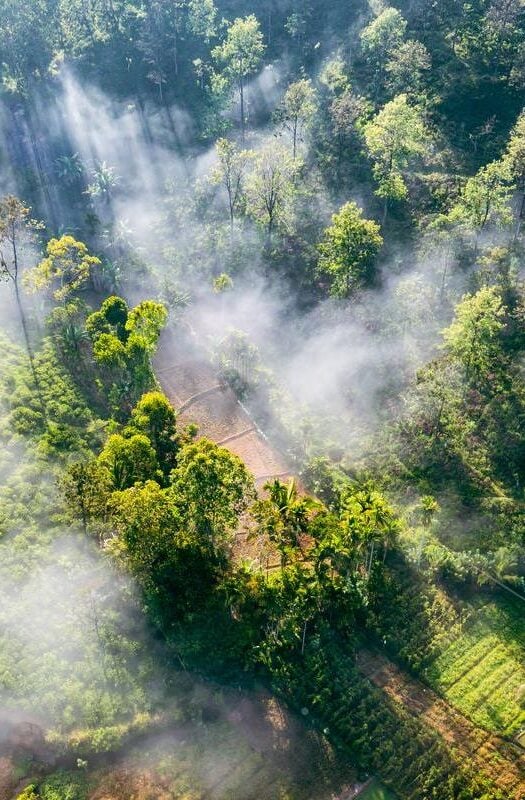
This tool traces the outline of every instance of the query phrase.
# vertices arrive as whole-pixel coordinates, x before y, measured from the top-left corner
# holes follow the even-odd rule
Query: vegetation
[[[239,781],[205,775],[202,753],[226,747],[218,761],[246,779],[245,796],[307,797],[277,764],[268,782],[259,757],[231,733],[238,714],[209,694],[262,683],[273,693],[263,717],[282,746],[277,696],[302,717],[302,742],[316,732],[335,773],[339,758],[353,765],[352,780],[375,778],[363,795],[416,800],[519,800],[525,793],[522,751],[525,727],[525,497],[525,304],[523,219],[525,211],[525,8],[518,3],[473,0],[469,3],[260,0],[115,0],[105,3],[0,0],[0,120],[5,178],[0,203],[0,349],[0,728],[5,720],[7,761],[18,758],[15,718],[25,725],[23,785],[15,781],[18,800],[88,800],[100,796],[237,797]],[[179,751],[145,759],[152,787],[141,794],[128,782],[113,790],[103,769],[168,726],[175,727]],[[200,691],[194,672],[217,682]]]

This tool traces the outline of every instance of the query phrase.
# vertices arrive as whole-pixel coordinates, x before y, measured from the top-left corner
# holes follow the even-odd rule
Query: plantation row
[[[476,723],[488,729],[508,735],[514,735],[525,723],[525,710],[520,705],[520,689],[525,683],[525,650],[520,621],[520,606],[499,598],[497,604],[493,602],[482,606],[471,606],[469,620],[462,632],[423,672],[425,679],[459,709]]]
[[[404,569],[396,571],[396,579],[403,588],[393,602],[375,605],[374,628],[394,657],[400,660],[476,724],[496,733],[514,736],[525,723],[525,710],[520,703],[520,689],[525,683],[525,643],[522,628],[521,602],[499,597],[495,600],[457,603],[441,588],[429,585],[423,586],[420,578]]]
[[[515,783],[511,790],[513,794],[504,793],[486,777],[465,766],[462,756],[445,742],[439,735],[409,715],[407,711],[388,699],[384,693],[374,687],[356,670],[354,654],[327,637],[308,652],[305,660],[292,678],[295,701],[303,705],[303,713],[310,711],[317,724],[329,726],[330,738],[351,753],[351,757],[364,770],[375,773],[404,800],[416,800],[427,797],[443,800],[460,797],[464,800],[471,798],[487,800],[518,798],[520,789]]]

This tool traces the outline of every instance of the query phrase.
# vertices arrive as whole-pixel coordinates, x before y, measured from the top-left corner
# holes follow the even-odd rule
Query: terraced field
[[[424,678],[451,703],[477,724],[489,730],[510,735],[518,733],[525,724],[525,711],[519,700],[519,688],[525,685],[525,603],[518,600],[500,598],[499,601],[470,603],[469,617],[461,632],[455,635],[424,670]]]

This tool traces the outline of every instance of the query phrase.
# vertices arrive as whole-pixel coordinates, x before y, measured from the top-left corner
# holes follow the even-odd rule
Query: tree
[[[80,518],[85,534],[89,520],[94,517],[99,517],[103,515],[109,493],[110,485],[107,472],[98,461],[90,461],[88,462],[78,462],[70,465],[66,470],[59,483],[66,505],[74,518]]]
[[[28,324],[22,301],[20,289],[20,280],[23,269],[21,258],[28,243],[32,241],[35,231],[41,228],[41,224],[30,218],[31,209],[14,196],[8,195],[0,200],[0,278],[10,281],[14,289],[16,303],[21,323],[32,375],[35,386],[41,400],[42,410],[45,415],[45,405],[36,368],[33,350],[30,339]]]
[[[217,167],[213,170],[211,178],[214,184],[223,186],[227,194],[231,233],[233,237],[235,214],[241,206],[244,195],[244,183],[251,154],[247,151],[239,149],[235,143],[222,137],[216,144],[216,150],[218,158]]]
[[[207,42],[216,35],[216,28],[217,8],[215,7],[214,0],[189,0],[188,13],[188,25],[191,32],[202,39]]]
[[[318,269],[321,274],[327,276],[331,282],[331,294],[338,297],[347,297],[358,287],[368,284],[371,280],[373,262],[383,243],[380,233],[380,226],[372,220],[364,219],[361,209],[353,202],[347,202],[332,218],[332,224],[325,230],[323,240],[318,248],[320,254]]]
[[[423,73],[431,68],[431,58],[427,49],[420,41],[409,40],[399,45],[392,53],[390,58],[387,62],[385,69],[388,76],[388,85],[394,93],[404,92],[412,94],[416,94],[420,89]]]
[[[293,159],[296,160],[297,143],[304,129],[310,122],[316,111],[317,106],[316,99],[316,92],[309,79],[302,79],[289,85],[275,114],[275,120],[292,135],[292,145]]]
[[[131,413],[131,418],[126,430],[141,433],[147,436],[155,450],[158,462],[162,471],[166,483],[172,471],[176,465],[176,459],[180,444],[177,434],[176,421],[176,413],[166,396],[156,390],[143,395]]]
[[[388,548],[392,546],[399,530],[400,525],[393,509],[381,493],[373,489],[366,488],[349,492],[342,502],[341,522],[349,537],[351,543],[357,554],[364,558],[364,567],[367,575],[370,575],[374,562],[377,545],[383,546],[383,560]]]
[[[133,405],[140,396],[155,383],[151,367],[151,358],[155,350],[161,331],[167,320],[167,309],[163,304],[147,300],[130,309],[122,298],[111,296],[103,302],[99,311],[91,313],[86,321],[86,329],[92,341],[94,359],[106,372],[105,378],[112,386],[110,393],[113,402],[120,407],[124,400]]]
[[[400,12],[392,7],[387,7],[361,31],[361,46],[364,53],[372,64],[375,75],[375,97],[383,84],[385,68],[391,55],[397,51],[401,45],[406,31],[407,23]]]
[[[181,514],[188,535],[204,550],[216,555],[222,551],[239,524],[239,517],[246,509],[254,493],[253,479],[240,459],[229,451],[204,438],[199,441],[184,446],[179,453],[177,467],[173,473],[172,489],[174,502]]]
[[[157,478],[159,473],[157,457],[154,449],[148,437],[143,434],[134,434],[127,436],[120,434],[112,434],[108,438],[98,458],[97,464],[107,471],[111,487],[115,490],[124,490],[137,483]]]
[[[140,341],[149,355],[153,354],[157,344],[161,331],[165,327],[168,317],[168,313],[164,304],[149,300],[140,302],[137,306],[130,310],[125,324],[125,328],[129,335],[127,342],[129,347],[133,347],[135,341]]]
[[[506,311],[497,289],[493,287],[483,287],[475,295],[465,295],[456,307],[455,318],[449,327],[443,331],[444,345],[447,351],[463,365],[468,380],[473,377],[482,378],[489,370],[496,365],[501,357],[501,344],[500,335],[504,325],[503,318]]]
[[[301,548],[302,540],[308,534],[312,512],[321,508],[320,504],[305,496],[300,498],[295,480],[291,479],[287,485],[276,479],[272,482],[265,485],[264,489],[268,494],[267,498],[256,501],[252,508],[252,515],[260,527],[260,531],[276,546],[281,554],[281,564],[284,568],[286,563],[292,559],[295,552]]]
[[[364,113],[366,108],[366,102],[363,98],[355,95],[349,87],[342,94],[335,97],[330,106],[330,112],[335,130],[340,136],[346,136],[354,132],[356,123]]]
[[[46,245],[46,257],[34,268],[25,274],[24,279],[27,283],[35,291],[49,288],[54,285],[53,296],[56,301],[64,301],[73,293],[84,287],[91,277],[91,270],[102,263],[100,259],[90,255],[85,244],[76,240],[72,235],[63,235],[60,239],[52,238]]]
[[[504,225],[511,223],[510,194],[510,176],[506,168],[506,163],[501,161],[495,161],[481,168],[476,175],[469,178],[466,182],[458,202],[453,206],[448,216],[452,222],[466,223],[468,227],[473,228],[477,237],[489,223]]]
[[[228,29],[225,41],[211,52],[216,61],[225,65],[224,70],[227,78],[237,84],[240,96],[240,106],[242,141],[245,141],[245,80],[258,69],[265,51],[265,47],[257,18],[253,14],[243,18],[236,18]]]
[[[298,163],[291,158],[285,148],[277,144],[272,144],[266,146],[255,155],[254,162],[254,168],[248,179],[246,189],[248,201],[247,212],[266,228],[267,242],[271,246],[273,233],[277,224],[285,221],[288,207],[288,201],[294,196],[294,179],[297,173]]]
[[[374,175],[379,185],[375,193],[384,198],[384,206],[383,225],[386,220],[389,199],[404,199],[408,192],[403,173],[413,158],[424,155],[431,142],[431,138],[420,111],[409,103],[406,94],[401,94],[385,105],[378,114],[362,128],[368,153],[374,163]]]
[[[154,595],[158,594],[163,582],[163,574],[170,570],[176,557],[177,538],[182,532],[179,515],[169,492],[161,487],[153,479],[146,482],[112,494],[109,505],[118,533],[118,539],[111,544],[111,550],[124,558],[133,574],[148,593]]]
[[[522,111],[513,127],[506,151],[502,159],[504,167],[510,177],[515,183],[521,195],[517,210],[517,218],[515,232],[515,239],[519,236],[521,229],[522,221],[525,214],[525,111]]]
[[[203,547],[202,542],[196,541],[177,503],[177,497],[171,489],[161,488],[157,482],[150,480],[121,491],[113,493],[108,504],[117,535],[107,543],[108,549],[126,564],[145,592],[149,613],[153,612],[160,623],[180,622],[182,612],[192,615],[207,602],[210,593],[222,572],[224,554],[211,553],[209,547]]]

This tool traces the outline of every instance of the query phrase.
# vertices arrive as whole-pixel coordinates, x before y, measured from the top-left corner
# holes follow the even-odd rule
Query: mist
[[[166,283],[175,285],[193,298],[183,313],[183,322],[195,333],[203,348],[211,352],[232,328],[244,331],[260,351],[262,363],[273,375],[279,406],[287,406],[288,415],[314,418],[323,432],[318,447],[325,435],[355,449],[362,431],[371,431],[385,419],[385,400],[412,378],[418,368],[436,353],[441,330],[450,319],[452,303],[468,286],[468,276],[451,267],[444,279],[438,243],[419,256],[411,245],[380,262],[378,287],[348,301],[325,300],[311,308],[298,308],[294,288],[281,274],[271,275],[257,260],[259,234],[250,221],[236,232],[235,248],[247,258],[232,267],[228,242],[217,239],[219,229],[201,220],[200,205],[204,202],[219,222],[224,208],[220,190],[207,182],[216,160],[215,149],[194,149],[192,119],[176,108],[156,109],[112,101],[100,89],[82,83],[66,68],[60,77],[59,99],[49,105],[34,103],[40,126],[45,129],[56,154],[66,150],[78,156],[82,171],[76,205],[60,208],[55,163],[49,155],[42,161],[48,170],[43,179],[52,200],[54,216],[86,225],[80,214],[88,193],[94,219],[104,219],[104,227],[95,226],[95,238],[118,268],[118,288],[132,299],[141,298],[146,287],[151,295],[161,296]],[[265,69],[247,90],[253,107],[271,109],[279,100],[279,69],[274,67]],[[227,296],[216,297],[211,290],[212,275],[224,271],[232,273],[234,288]],[[320,211],[319,236],[332,208],[327,192],[318,187],[315,201]],[[110,172],[110,184],[105,192],[92,191],[100,165]],[[144,262],[145,275],[131,274],[125,262],[130,250]],[[262,147],[266,138],[260,132],[249,146]],[[345,198],[365,202],[357,196]]]

